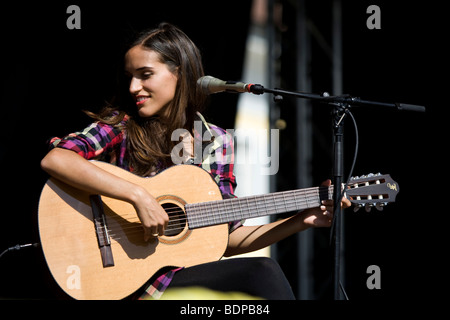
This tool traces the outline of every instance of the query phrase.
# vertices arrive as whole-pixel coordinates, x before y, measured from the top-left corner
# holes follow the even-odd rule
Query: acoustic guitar
[[[38,219],[41,244],[50,272],[62,290],[75,299],[122,299],[135,292],[154,274],[163,267],[174,266],[187,267],[221,259],[228,244],[228,222],[238,220],[301,210],[320,206],[321,200],[333,198],[333,187],[317,187],[224,200],[216,183],[210,174],[199,167],[191,165],[179,165],[171,167],[151,178],[143,178],[108,163],[92,161],[99,167],[126,180],[141,185],[156,198],[169,215],[169,223],[164,235],[154,238],[147,242],[143,241],[143,230],[133,206],[126,202],[103,196],[88,194],[53,178],[47,181],[42,191],[39,203]],[[385,205],[394,201],[399,189],[398,184],[387,175],[379,174],[352,178],[345,195],[357,208],[374,206],[380,209]]]

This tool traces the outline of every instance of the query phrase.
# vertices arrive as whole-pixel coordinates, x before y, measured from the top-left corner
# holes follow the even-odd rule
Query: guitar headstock
[[[354,212],[358,211],[361,207],[365,207],[366,211],[369,212],[373,206],[380,211],[389,203],[395,201],[396,196],[399,191],[399,185],[388,175],[383,175],[379,173],[375,174],[370,174],[357,177],[352,177],[349,183],[348,188],[346,191],[347,198],[355,205]]]

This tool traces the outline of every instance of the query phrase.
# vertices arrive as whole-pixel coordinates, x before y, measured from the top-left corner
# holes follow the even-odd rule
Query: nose
[[[141,81],[138,79],[134,77],[131,78],[129,89],[130,93],[135,95],[139,93],[140,92],[142,88]]]

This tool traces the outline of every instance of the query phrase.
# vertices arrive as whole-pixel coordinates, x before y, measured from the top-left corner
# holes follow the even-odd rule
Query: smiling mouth
[[[148,96],[137,96],[136,99],[136,104],[139,105],[143,104],[144,103],[148,100],[149,100],[150,97]]]

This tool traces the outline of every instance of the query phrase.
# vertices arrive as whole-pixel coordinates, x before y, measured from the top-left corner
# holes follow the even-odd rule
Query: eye
[[[142,79],[146,79],[150,78],[153,74],[153,72],[144,72],[142,75]]]

